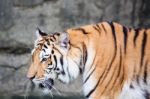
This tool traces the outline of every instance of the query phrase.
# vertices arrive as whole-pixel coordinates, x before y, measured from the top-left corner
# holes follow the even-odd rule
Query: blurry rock
[[[0,0],[0,30],[6,30],[12,26],[13,24],[13,18],[12,15],[13,17],[12,4],[12,0]]]
[[[19,68],[21,69],[15,70],[13,69],[0,67],[0,74],[3,75],[0,80],[1,89],[0,92],[1,95],[7,95],[16,94],[21,95],[22,92],[25,91],[26,87],[25,85],[27,84],[28,79],[26,77],[27,68],[26,67],[28,66],[24,66],[24,67]]]
[[[30,7],[38,5],[42,3],[43,3],[44,0],[14,0],[14,5],[19,6],[25,6]]]

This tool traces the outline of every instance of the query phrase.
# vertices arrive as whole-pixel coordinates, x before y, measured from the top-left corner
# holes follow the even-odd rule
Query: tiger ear
[[[37,27],[36,33],[37,39],[41,39],[43,36],[47,36],[49,34],[46,34],[46,33],[42,31]]]
[[[60,46],[64,48],[68,48],[69,46],[69,37],[68,33],[61,33],[59,38],[59,42]]]

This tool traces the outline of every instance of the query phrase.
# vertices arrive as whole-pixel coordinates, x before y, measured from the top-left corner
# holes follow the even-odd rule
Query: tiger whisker
[[[52,86],[48,83],[48,85],[52,87],[57,93],[57,94],[62,95],[58,90],[56,87]]]
[[[48,86],[43,82],[42,83],[48,90]],[[53,98],[53,95],[50,89],[49,93],[50,91],[51,98]]]
[[[40,81],[44,80],[44,78],[41,78],[37,79],[33,79],[36,81]]]
[[[52,98],[53,98],[53,94],[51,90],[49,91]]]
[[[56,87],[52,86],[53,89],[60,95],[62,95],[58,90]]]
[[[26,95],[25,94],[24,99],[28,99],[28,95]]]
[[[27,83],[25,90],[25,94],[24,99],[28,99],[29,93],[28,95],[30,85],[29,85],[28,81],[30,80],[28,80],[24,83]]]

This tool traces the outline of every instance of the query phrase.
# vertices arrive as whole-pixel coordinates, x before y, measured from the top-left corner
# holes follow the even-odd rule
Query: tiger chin
[[[76,28],[71,28],[62,33],[60,32],[53,33],[49,35],[39,29],[36,30],[37,37],[34,48],[32,52],[32,59],[31,64],[29,68],[27,76],[41,88],[52,90],[54,86],[54,83],[56,79],[62,82],[67,84],[73,82],[79,76],[77,75],[82,75],[83,83],[83,91],[85,98],[90,99],[150,99],[150,29],[135,29],[129,28],[114,22],[101,22],[101,23],[83,26]]]

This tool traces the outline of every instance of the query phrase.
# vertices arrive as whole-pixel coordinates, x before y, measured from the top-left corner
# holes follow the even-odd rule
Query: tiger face
[[[38,34],[38,38],[35,43],[35,49],[33,49],[32,56],[32,62],[29,68],[28,75],[29,78],[35,83],[37,83],[40,88],[43,88],[51,90],[53,88],[54,82],[54,81],[52,80],[57,79],[64,83],[68,83],[74,78],[76,78],[78,71],[79,73],[78,67],[73,64],[72,64],[71,68],[73,65],[75,69],[73,70],[70,70],[68,67],[68,60],[70,60],[71,59],[67,58],[67,54],[69,49],[69,42],[68,37],[65,33],[59,34],[61,33],[55,33],[52,35],[48,35],[44,33],[42,33],[39,29],[37,33]],[[74,72],[74,75],[70,75],[69,72],[72,71]]]
[[[50,59],[46,59],[48,60],[44,62],[41,62],[40,57],[39,59],[40,52],[40,48],[36,48],[36,50],[35,48],[32,54],[32,61],[28,71],[28,76],[27,74],[28,78],[30,78],[39,88],[44,89],[52,89],[52,87],[54,83],[53,79],[46,77],[44,73],[47,72],[46,69],[49,64],[51,64],[51,61],[48,61]]]

